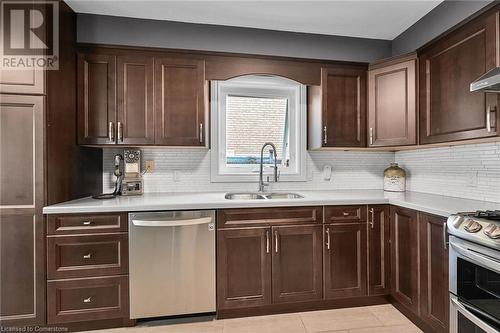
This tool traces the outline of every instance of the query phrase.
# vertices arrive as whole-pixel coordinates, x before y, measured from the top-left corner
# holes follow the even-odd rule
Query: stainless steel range
[[[474,213],[462,213],[450,216],[447,221],[448,231],[450,235],[449,242],[449,276],[450,306],[450,333],[495,333],[500,332],[500,211],[478,211]]]

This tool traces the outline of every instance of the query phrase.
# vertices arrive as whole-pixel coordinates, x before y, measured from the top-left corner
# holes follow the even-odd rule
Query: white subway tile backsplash
[[[357,189],[382,189],[383,170],[394,160],[394,153],[386,152],[309,152],[307,157],[308,181],[304,182],[279,182],[272,185],[272,189],[302,190]],[[158,149],[142,149],[142,160],[154,160],[154,173],[144,175],[144,192],[165,192],[222,191],[256,191],[258,175],[255,176],[255,183],[210,183],[210,154],[208,150],[172,148]],[[124,152],[120,149],[103,149],[103,190],[107,192],[112,191],[114,185],[113,166],[113,158],[115,154]],[[331,180],[326,182],[323,178],[323,169],[324,165],[331,165],[333,170]]]
[[[473,199],[500,202],[500,143],[486,143],[439,148],[423,149],[409,151],[395,152],[395,160],[408,172],[407,190]]]
[[[272,185],[271,190],[309,190],[362,189],[383,189],[383,171],[391,162],[396,161],[407,171],[407,190],[488,201],[500,202],[500,143],[490,143],[395,152],[312,151],[307,153],[308,182],[280,182]],[[144,192],[242,191],[254,191],[257,187],[257,174],[253,183],[210,183],[210,154],[208,150],[185,148],[148,148],[142,150],[143,160],[154,160],[154,173],[144,175]],[[123,153],[122,149],[103,149],[103,191],[112,191],[114,185],[113,166],[113,158],[116,153]],[[332,179],[328,181],[323,180],[323,169],[325,165],[332,165]]]

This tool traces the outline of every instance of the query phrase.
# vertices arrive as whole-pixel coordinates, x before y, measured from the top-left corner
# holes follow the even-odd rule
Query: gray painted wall
[[[394,56],[414,51],[452,27],[471,15],[478,11],[493,1],[478,1],[463,0],[459,1],[453,0],[446,0],[439,5],[392,41],[392,55]]]
[[[174,22],[85,14],[77,14],[77,42],[107,44],[186,49],[282,56],[304,58],[368,62],[391,56],[391,41],[385,40],[369,39],[278,31],[222,26]]]

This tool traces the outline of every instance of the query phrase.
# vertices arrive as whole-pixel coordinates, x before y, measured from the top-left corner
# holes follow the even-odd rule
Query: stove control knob
[[[463,222],[464,222],[465,218],[462,216],[457,216],[454,221],[453,224],[454,227],[458,229]]]
[[[464,230],[470,233],[475,233],[481,230],[482,226],[481,224],[471,219],[467,219],[469,220],[466,220],[464,226]]]
[[[494,225],[495,224],[490,224],[485,228],[484,232],[487,236],[493,239],[497,239],[500,238],[500,228]]]

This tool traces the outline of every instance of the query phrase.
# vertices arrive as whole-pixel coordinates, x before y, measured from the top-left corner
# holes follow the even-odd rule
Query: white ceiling
[[[403,0],[382,1],[378,0],[366,1],[272,1],[263,0],[249,1],[206,1],[132,0],[121,1],[113,0],[65,0],[75,12],[150,19],[254,28],[321,34],[383,39],[392,40],[439,4],[443,0],[421,0],[417,1]]]

